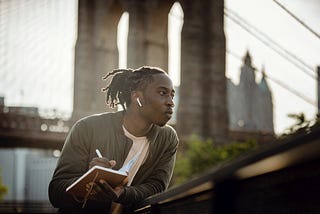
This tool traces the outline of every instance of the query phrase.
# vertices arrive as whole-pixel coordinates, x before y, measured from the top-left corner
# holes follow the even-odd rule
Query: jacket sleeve
[[[168,145],[166,149],[157,154],[153,154],[155,158],[159,160],[155,166],[150,169],[145,169],[146,171],[151,170],[150,175],[145,178],[143,182],[137,185],[130,186],[125,188],[123,194],[119,198],[117,202],[121,203],[125,205],[130,206],[135,204],[141,201],[154,194],[162,192],[168,188],[173,172],[178,144],[178,139],[176,133],[172,130],[169,136],[166,140],[166,142],[161,142]],[[148,172],[145,173],[148,174]]]
[[[88,170],[89,151],[89,137],[86,131],[85,123],[80,121],[73,126],[68,135],[66,139],[63,147],[62,152],[48,189],[50,202],[56,207],[62,208],[63,207],[72,207],[79,203],[73,197],[73,196],[65,192],[66,188],[78,178]]]

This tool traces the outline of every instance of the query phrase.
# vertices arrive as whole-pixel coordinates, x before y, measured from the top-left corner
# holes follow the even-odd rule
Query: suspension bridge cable
[[[320,35],[316,32],[310,27],[306,24],[293,13],[289,10],[283,5],[279,2],[275,0],[272,1],[274,2],[286,12],[297,21],[304,27],[309,31],[315,36],[319,39],[320,39]]]
[[[286,59],[302,70],[305,73],[314,79],[316,79],[316,77],[308,72],[300,65],[293,61],[289,59],[282,53],[275,49],[271,47],[270,46],[267,42],[259,38],[253,33],[245,26],[234,18],[229,16],[231,15],[227,13],[229,12],[234,14],[233,15],[237,16],[238,20],[241,20],[255,30],[268,40],[277,46],[284,51],[289,55],[294,58],[306,67],[310,69],[311,69],[311,67],[283,48],[259,30],[254,27],[246,22],[245,20],[234,12],[229,9],[225,8],[225,15],[241,27],[251,34],[260,41],[264,43],[268,47],[277,52],[278,54]],[[289,92],[313,106],[317,107],[314,101],[300,93],[300,92],[294,89],[293,89],[284,83],[266,74],[265,73],[265,77]],[[238,55],[234,53],[227,49],[226,52],[242,62],[242,58]],[[170,14],[173,16],[178,19],[183,20],[183,17],[179,16],[175,14]],[[261,72],[257,69],[254,69],[259,72]]]
[[[313,67],[309,65],[287,50],[278,44],[269,37],[264,33],[252,25],[250,24],[240,16],[233,11],[227,8],[225,8],[224,15],[229,18],[256,38],[263,43],[269,48],[270,48],[276,52],[281,56],[294,65],[299,68],[299,69],[310,77],[316,80],[316,76],[312,73],[308,72],[304,67],[305,67],[313,72],[314,71]],[[245,26],[238,21],[236,20],[241,20],[241,22],[253,29],[259,34],[267,40],[270,42],[265,41],[261,41],[263,40],[257,36]],[[178,15],[171,12],[169,13],[175,18],[183,21],[183,17]],[[270,46],[270,43],[274,45],[276,48]],[[288,58],[285,54],[289,55],[292,58]],[[277,48],[283,51],[284,53],[276,49]],[[235,16],[236,18],[232,17],[230,16]],[[296,63],[299,62],[300,64]]]
[[[286,60],[290,62],[297,67],[301,71],[308,75],[310,77],[316,80],[316,76],[305,69],[305,67],[313,71],[313,68],[304,62],[293,54],[288,51],[275,42],[273,40],[263,33],[250,24],[234,12],[233,12],[229,9],[225,8],[225,13],[224,11],[225,16],[234,22],[242,28],[261,42],[269,48],[276,52],[277,53]],[[251,30],[252,29],[257,32],[256,33]],[[288,57],[289,54],[291,58]],[[261,35],[257,35],[257,34],[257,33]],[[261,38],[261,37],[261,36],[265,38]],[[272,45],[269,44],[271,43]]]
[[[300,63],[313,72],[314,72],[314,68],[306,63],[302,60],[298,58],[298,57],[289,51],[287,50],[277,43],[264,33],[248,22],[236,13],[233,11],[227,8],[225,8],[226,10],[242,22],[246,24],[248,26],[254,30],[259,34],[266,39],[271,43],[283,51],[288,55]]]

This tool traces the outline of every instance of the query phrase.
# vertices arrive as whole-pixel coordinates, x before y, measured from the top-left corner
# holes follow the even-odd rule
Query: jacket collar
[[[123,121],[123,117],[125,112],[123,110],[114,113],[113,121],[115,125],[115,127],[119,134],[120,132],[122,136],[126,138],[124,134],[123,128],[122,127]],[[157,136],[159,132],[160,128],[159,126],[155,125],[153,125],[151,129],[146,136],[150,143],[151,144],[153,144],[154,143]]]

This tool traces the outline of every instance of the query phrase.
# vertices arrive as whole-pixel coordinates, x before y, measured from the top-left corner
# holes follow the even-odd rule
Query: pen
[[[95,150],[98,157],[101,158],[102,158],[102,156],[99,150],[97,149]]]

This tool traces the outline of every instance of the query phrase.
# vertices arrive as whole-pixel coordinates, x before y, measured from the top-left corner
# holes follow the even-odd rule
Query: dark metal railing
[[[149,198],[137,207],[134,212],[139,213],[181,213],[185,214],[190,213],[230,213],[320,213],[320,197],[318,196],[320,192],[320,130],[314,130],[313,132],[264,147],[258,151],[229,163],[212,169],[203,174],[199,177],[179,186],[173,187],[165,192]]]

